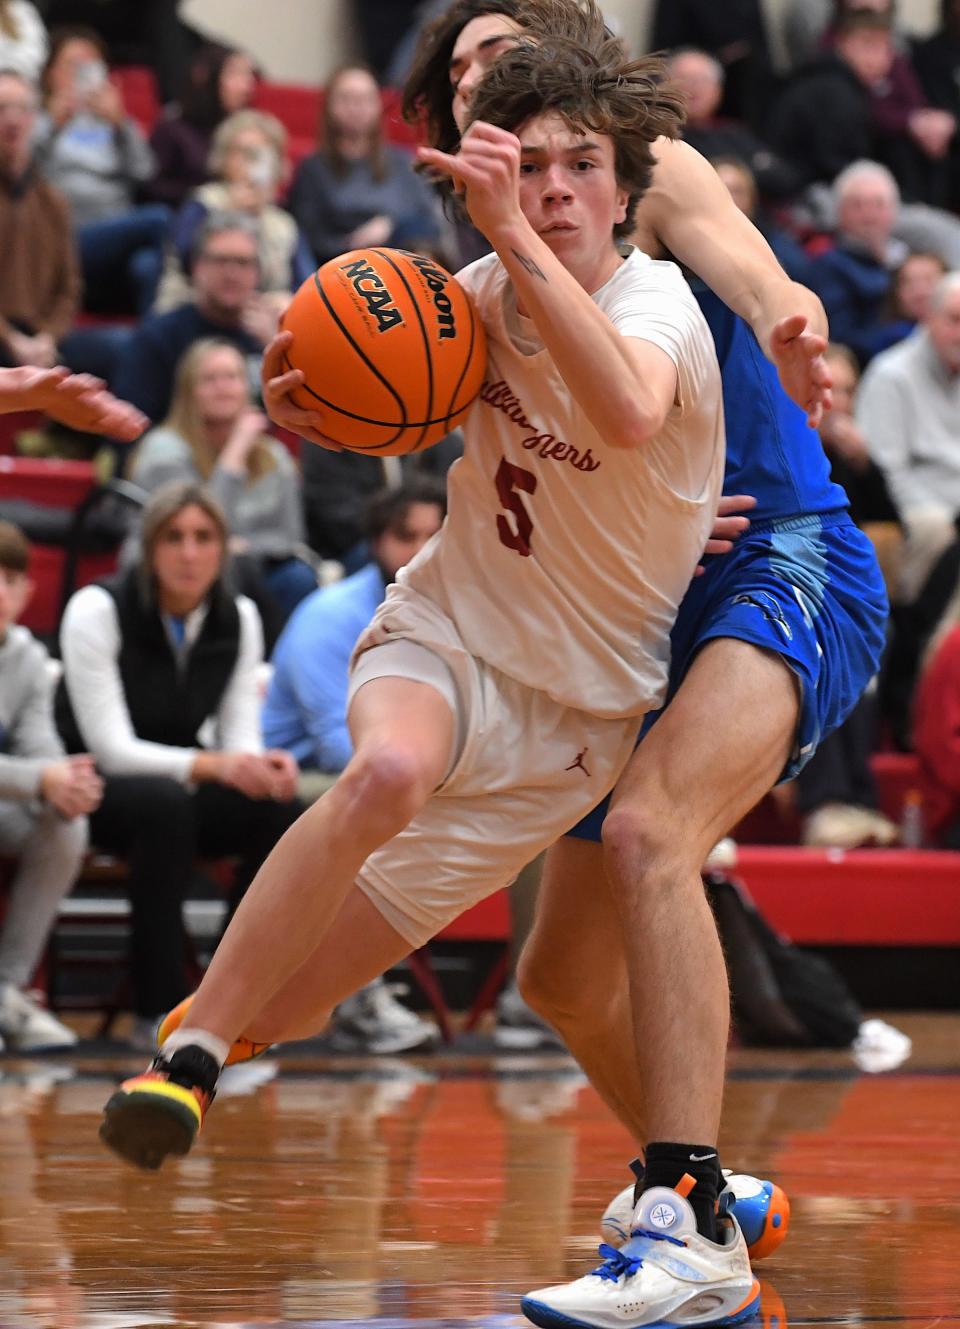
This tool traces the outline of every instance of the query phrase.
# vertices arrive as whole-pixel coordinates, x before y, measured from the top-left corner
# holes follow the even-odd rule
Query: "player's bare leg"
[[[556,1029],[604,1102],[628,1129],[641,1150],[647,1135],[639,1070],[633,1051],[633,1024],[621,920],[606,879],[603,849],[598,843],[565,837],[547,851],[534,925],[518,962],[517,979],[523,998]]]
[[[618,784],[603,830],[608,879],[620,916],[628,963],[637,1067],[643,1094],[648,1140],[716,1143],[719,1127],[729,1023],[729,987],[717,929],[702,887],[700,868],[711,847],[772,787],[789,759],[800,713],[796,679],[780,658],[741,641],[722,639],[709,642],[700,652],[675,698],[644,740]]]
[[[390,925],[358,886],[349,891],[324,939],[300,968],[272,998],[244,1032],[251,1042],[267,1044],[303,1039],[322,1032],[335,1006],[407,956],[411,949],[410,943]]]
[[[444,697],[429,685],[395,677],[373,679],[358,690],[351,706],[349,719],[356,752],[336,784],[296,821],[265,861],[237,911],[201,983],[188,1019],[190,1027],[204,1030],[230,1044],[258,1016],[281,985],[310,957],[331,925],[366,858],[405,827],[431,795],[449,768],[455,720]]]

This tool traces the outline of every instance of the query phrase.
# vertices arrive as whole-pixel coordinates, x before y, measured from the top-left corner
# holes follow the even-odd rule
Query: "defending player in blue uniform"
[[[763,354],[750,328],[701,283],[693,288],[713,334],[722,374],[727,443],[724,492],[751,494],[756,500],[749,529],[729,554],[706,556],[704,573],[691,584],[671,635],[672,656],[668,701],[675,695],[699,649],[710,639],[732,637],[781,655],[799,680],[801,710],[794,748],[780,778],[793,779],[823,739],[842,723],[877,670],[887,622],[887,598],[871,543],[850,519],[845,491],[830,479],[830,467],[816,434],[780,385],[775,368]],[[607,798],[569,833],[577,838],[600,843],[602,826],[611,798]],[[645,717],[644,736],[663,712]]]

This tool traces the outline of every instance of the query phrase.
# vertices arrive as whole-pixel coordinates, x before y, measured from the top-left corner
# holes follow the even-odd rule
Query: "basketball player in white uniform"
[[[127,1082],[108,1103],[103,1138],[122,1155],[148,1169],[192,1144],[233,1041],[273,1042],[317,1032],[332,1006],[421,944],[469,905],[506,884],[612,787],[632,750],[640,716],[661,701],[667,673],[668,631],[714,520],[724,462],[720,377],[708,327],[676,268],[618,245],[650,174],[650,140],[677,127],[676,104],[649,63],[580,69],[575,50],[529,47],[504,78],[501,127],[477,123],[455,158],[435,151],[428,160],[463,185],[472,217],[496,251],[462,276],[478,303],[490,341],[489,380],[466,426],[466,455],[451,474],[449,517],[442,531],[406,570],[357,648],[349,716],[356,754],[335,786],[279,841],[239,908],[186,1017],[147,1073]],[[560,104],[578,127],[604,115],[611,135],[575,129],[552,109]]]

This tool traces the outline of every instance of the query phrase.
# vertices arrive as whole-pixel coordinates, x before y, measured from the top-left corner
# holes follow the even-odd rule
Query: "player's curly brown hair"
[[[615,237],[629,236],[634,228],[637,205],[649,186],[655,162],[651,144],[659,137],[676,138],[684,121],[683,96],[665,80],[665,65],[658,58],[627,59],[621,42],[610,35],[591,49],[561,36],[546,36],[535,40],[526,37],[498,58],[485,75],[470,102],[471,121],[481,120],[513,132],[536,115],[555,111],[574,132],[598,134],[612,139],[617,183],[630,195],[625,220],[614,228]]]

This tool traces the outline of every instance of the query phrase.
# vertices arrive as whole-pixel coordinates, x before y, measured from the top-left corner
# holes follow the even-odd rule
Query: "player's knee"
[[[371,745],[357,753],[341,779],[344,793],[356,804],[363,816],[396,820],[401,827],[413,817],[429,796],[436,781],[435,776],[427,770],[423,757],[416,749],[397,743],[386,742]]]
[[[620,882],[634,880],[638,874],[645,874],[669,861],[676,854],[679,837],[670,825],[643,806],[630,803],[612,808],[603,822],[602,837],[605,865],[609,879],[615,888]]]

